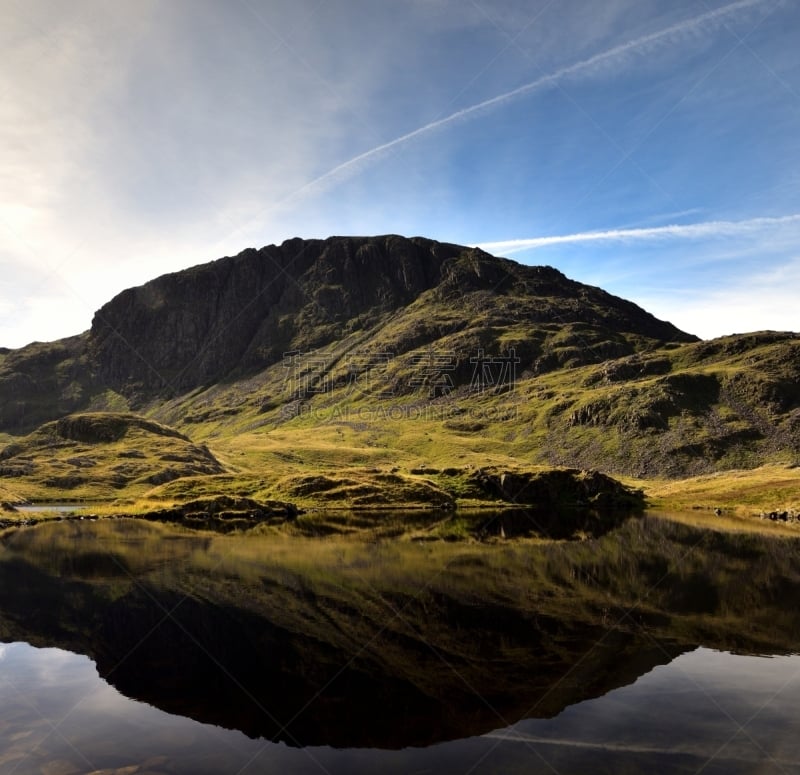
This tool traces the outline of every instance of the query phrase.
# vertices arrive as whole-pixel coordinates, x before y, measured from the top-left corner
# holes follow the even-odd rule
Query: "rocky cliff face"
[[[402,307],[441,280],[442,265],[465,249],[421,239],[410,240],[391,236],[378,238],[332,238],[324,241],[296,239],[226,258],[196,268],[163,276],[138,288],[124,291],[96,312],[91,329],[91,350],[99,379],[117,390],[174,393],[224,378],[232,372],[252,370],[279,361],[284,352],[298,345],[308,349],[334,341],[348,324],[370,325],[386,313]]]

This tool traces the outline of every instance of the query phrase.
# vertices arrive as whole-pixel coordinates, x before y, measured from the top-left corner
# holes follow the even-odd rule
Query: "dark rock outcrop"
[[[187,437],[175,430],[156,422],[131,414],[101,413],[87,413],[63,417],[57,421],[55,429],[58,436],[66,440],[82,442],[91,444],[116,441],[124,437],[131,428],[137,428],[156,435],[180,439],[186,441],[190,441]]]
[[[478,469],[467,480],[487,496],[520,506],[530,506],[551,510],[568,507],[627,510],[640,510],[644,508],[644,497],[641,491],[632,489],[613,478],[597,471],[583,471],[572,469],[560,469],[540,471],[503,471],[495,469]]]
[[[198,499],[171,507],[142,514],[140,518],[153,521],[182,524],[189,527],[214,530],[222,532],[248,528],[261,523],[279,523],[295,520],[300,512],[294,504],[274,500],[260,501],[244,497],[218,496]]]

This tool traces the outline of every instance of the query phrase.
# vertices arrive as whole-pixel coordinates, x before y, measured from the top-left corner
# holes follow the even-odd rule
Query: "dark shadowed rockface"
[[[33,343],[21,349],[0,351],[0,429],[13,433],[26,433],[43,423],[88,406],[93,395],[99,391],[87,350],[88,332],[79,336],[71,337],[49,343]]]
[[[120,294],[96,312],[91,331],[91,348],[99,379],[123,392],[138,390],[172,393],[223,379],[236,370],[241,373],[271,364],[293,347],[312,348],[339,338],[344,325],[373,325],[383,315],[404,306],[441,280],[441,266],[464,249],[428,241],[388,237],[373,239],[336,238],[306,241],[298,239],[254,250],[160,278]]]

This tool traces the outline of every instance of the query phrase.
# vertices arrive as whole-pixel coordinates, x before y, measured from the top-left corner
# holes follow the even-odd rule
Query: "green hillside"
[[[642,486],[656,498],[682,501],[672,482],[716,474],[716,486],[703,502],[738,506],[726,497],[724,478],[746,470],[764,486],[741,504],[750,508],[800,506],[800,489],[791,485],[800,450],[800,334],[761,331],[702,342],[623,300],[573,281],[550,267],[528,267],[469,248],[391,236],[287,242],[160,278],[119,295],[97,313],[92,329],[79,337],[0,354],[0,486],[6,494],[35,499],[84,498],[188,499],[221,494],[288,500],[306,506],[470,505],[487,499],[469,483],[476,471],[532,472],[556,468],[598,470]],[[64,438],[62,416],[87,414],[127,427],[119,438]],[[279,290],[266,280],[278,265],[284,268]]]

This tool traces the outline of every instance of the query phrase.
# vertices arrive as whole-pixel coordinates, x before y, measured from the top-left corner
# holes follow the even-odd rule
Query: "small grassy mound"
[[[93,413],[68,416],[42,426],[35,431],[0,450],[0,487],[20,499],[45,500],[63,500],[110,499],[125,491],[126,496],[142,494],[156,485],[186,476],[217,474],[223,471],[222,465],[206,447],[193,444],[187,437],[168,427],[135,415],[108,413]]]

